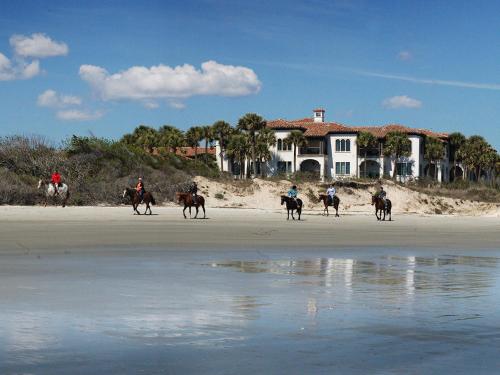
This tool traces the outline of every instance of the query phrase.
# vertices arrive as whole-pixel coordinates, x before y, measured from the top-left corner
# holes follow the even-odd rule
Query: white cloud
[[[205,61],[199,70],[189,64],[173,67],[161,65],[149,67],[135,66],[123,71],[111,75],[102,67],[90,65],[81,65],[79,73],[81,78],[89,84],[102,100],[146,100],[162,98],[173,99],[175,104],[180,99],[198,95],[241,96],[258,93],[261,87],[261,83],[253,70],[245,67],[220,64],[214,61]]]
[[[159,104],[157,102],[153,101],[147,101],[143,104],[145,108],[150,109],[155,109],[159,108]]]
[[[13,35],[10,39],[10,44],[15,51],[16,55],[27,58],[42,58],[67,55],[69,50],[67,45],[62,42],[53,41],[50,37],[42,33],[35,33],[30,36],[20,35]]]
[[[37,103],[39,106],[53,108],[61,108],[74,105],[81,105],[82,101],[80,97],[68,95],[61,95],[56,93],[56,91],[48,89],[44,92],[38,96]]]
[[[92,112],[73,109],[67,110],[61,110],[56,113],[57,118],[61,120],[68,121],[84,121],[95,120],[102,117],[104,113],[100,111],[96,111]]]
[[[403,61],[407,61],[412,59],[413,57],[413,55],[408,51],[400,51],[397,56],[399,60]]]
[[[41,70],[40,71],[39,61],[35,60],[29,63],[22,60],[17,60],[13,63],[11,60],[1,53],[0,54],[0,81],[5,81],[19,79],[28,79],[33,77],[39,74]]]
[[[170,100],[167,102],[169,106],[175,109],[182,109],[186,108],[186,105],[183,103],[177,100]]]
[[[383,107],[392,109],[403,108],[412,108],[414,109],[419,108],[422,106],[422,102],[416,99],[403,95],[401,96],[396,96],[383,100],[382,105]]]

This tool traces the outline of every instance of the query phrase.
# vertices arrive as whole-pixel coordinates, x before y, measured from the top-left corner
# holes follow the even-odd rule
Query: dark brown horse
[[[146,203],[146,208],[144,214],[147,214],[148,210],[150,215],[152,214],[150,204],[155,205],[156,201],[150,192],[145,192],[143,197],[142,202],[139,194],[136,189],[130,188],[126,188],[123,193],[123,198],[129,196],[133,209],[134,213],[141,214],[138,210],[138,206],[142,203]]]
[[[378,220],[383,220],[385,221],[386,214],[390,215],[389,216],[389,221],[393,220],[392,219],[391,208],[392,210],[392,204],[390,200],[386,198],[386,204],[385,204],[383,199],[376,195],[372,195],[372,200],[371,204],[376,206],[375,207],[375,214]],[[380,211],[380,215],[379,217],[379,213]],[[382,215],[383,213],[383,217],[382,219]]]
[[[319,196],[319,200],[323,202],[324,206],[323,216],[324,215],[326,210],[326,216],[329,216],[329,212],[328,208],[329,206],[333,206],[335,208],[336,212],[335,216],[339,218],[338,209],[340,201],[340,200],[337,195],[334,196],[333,201],[330,201],[329,197],[325,194],[320,194]]]
[[[290,197],[283,195],[281,197],[281,205],[285,204],[286,202],[287,214],[287,219],[288,221],[291,213],[291,215],[293,220],[295,220],[295,218],[292,211],[296,210],[298,214],[298,220],[300,220],[302,208],[303,208],[303,204],[302,200],[298,199],[294,199]]]
[[[175,193],[179,204],[182,203],[184,204],[183,214],[185,219],[187,218],[185,212],[186,208],[189,208],[189,214],[191,219],[191,207],[195,206],[196,210],[196,213],[194,218],[198,218],[197,217],[200,205],[202,207],[204,215],[204,219],[206,217],[205,206],[204,208],[205,203],[205,199],[202,196],[198,195],[196,197],[196,201],[195,203],[191,193],[179,192]]]

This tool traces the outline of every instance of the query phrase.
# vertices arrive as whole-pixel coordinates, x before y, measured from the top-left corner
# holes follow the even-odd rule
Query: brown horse
[[[204,215],[204,218],[206,218],[206,213],[204,205],[205,205],[205,200],[202,196],[198,195],[196,197],[196,202],[194,202],[193,197],[191,193],[179,192],[175,193],[179,204],[182,203],[184,204],[183,214],[185,219],[187,219],[185,212],[186,208],[189,208],[189,214],[191,219],[191,207],[195,206],[196,210],[196,213],[194,218],[198,218],[197,217],[200,205],[202,207]]]
[[[295,218],[292,211],[296,210],[298,214],[298,220],[300,220],[302,208],[303,208],[303,204],[302,200],[298,199],[294,199],[290,197],[283,195],[281,197],[281,204],[282,206],[285,202],[286,203],[287,213],[287,219],[288,221],[291,213],[291,215],[293,220],[295,220]]]
[[[147,214],[148,210],[150,215],[152,214],[150,204],[155,205],[156,201],[150,192],[145,192],[143,197],[142,202],[140,196],[136,190],[132,188],[126,188],[123,193],[123,198],[129,196],[133,209],[135,215],[136,212],[139,216],[141,214],[138,210],[138,206],[142,203],[146,203],[146,208],[144,214]]]
[[[372,200],[371,204],[376,206],[375,207],[375,214],[378,220],[382,220],[385,221],[386,213],[389,215],[389,221],[393,220],[392,219],[391,208],[392,210],[392,204],[390,200],[386,198],[386,204],[384,204],[384,200],[378,196],[376,195],[372,195]],[[379,214],[379,210],[380,212],[380,217]],[[382,212],[383,214],[383,219],[382,216]]]
[[[340,200],[337,195],[334,196],[333,201],[333,202],[329,200],[329,197],[325,194],[320,194],[319,196],[319,200],[323,202],[324,206],[323,216],[324,215],[326,210],[326,216],[329,216],[328,206],[332,206],[335,208],[336,212],[335,216],[339,218],[338,209],[340,201]]]

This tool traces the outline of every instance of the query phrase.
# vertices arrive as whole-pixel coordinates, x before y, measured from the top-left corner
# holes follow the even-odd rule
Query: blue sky
[[[316,106],[325,107],[327,120],[353,125],[378,125],[394,123],[449,132],[457,130],[467,135],[481,134],[500,150],[500,3],[496,1],[371,1],[365,0],[263,1],[74,1],[26,1],[0,2],[0,134],[42,134],[55,141],[77,134],[117,138],[140,124],[155,126],[171,124],[184,129],[193,125],[210,124],[221,118],[234,124],[246,112],[256,112],[268,119],[307,117]]]

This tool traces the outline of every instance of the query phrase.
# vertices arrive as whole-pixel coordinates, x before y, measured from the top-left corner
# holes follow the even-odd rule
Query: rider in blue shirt
[[[296,201],[298,193],[296,185],[293,185],[288,192],[288,197],[292,198]]]

